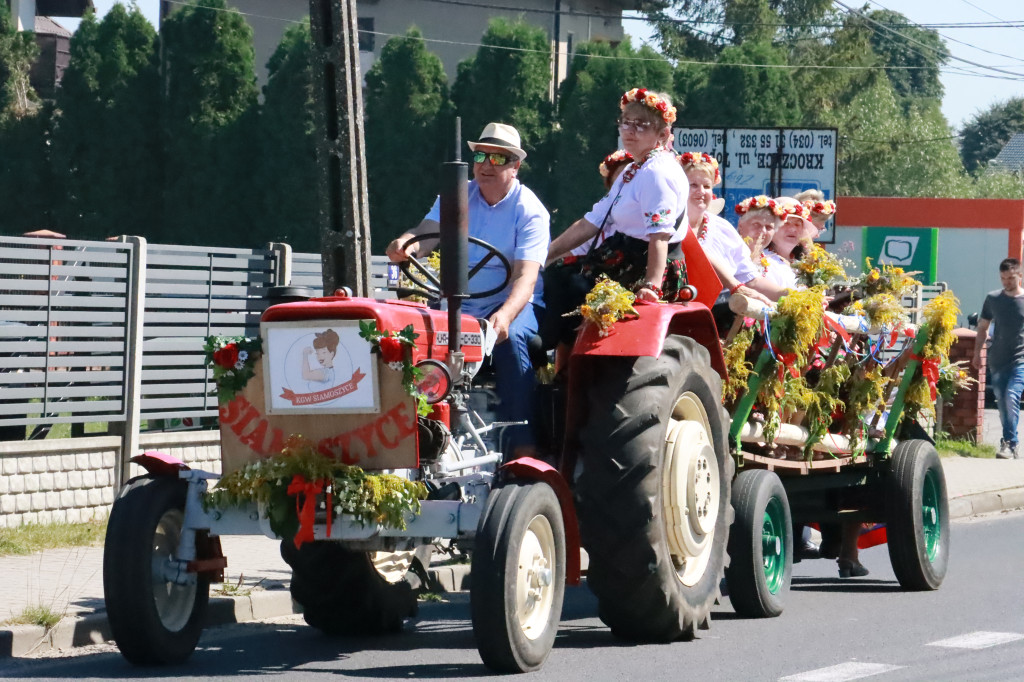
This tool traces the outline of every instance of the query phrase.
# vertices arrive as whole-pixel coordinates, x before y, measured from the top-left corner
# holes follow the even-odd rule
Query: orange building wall
[[[1007,256],[1021,259],[1024,252],[1024,200],[996,199],[891,198],[887,197],[840,197],[837,201],[839,208],[836,215],[836,225],[854,227],[868,226],[903,227],[927,227],[1007,229]]]

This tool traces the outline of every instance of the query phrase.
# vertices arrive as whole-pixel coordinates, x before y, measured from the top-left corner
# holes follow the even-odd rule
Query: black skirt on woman
[[[649,241],[616,233],[582,257],[569,256],[559,260],[544,270],[544,296],[547,312],[540,328],[540,335],[545,348],[554,348],[560,342],[573,345],[581,319],[578,315],[564,316],[583,304],[586,296],[592,289],[599,276],[604,275],[631,291],[637,291],[645,284]],[[664,276],[661,285],[664,300],[671,302],[678,300],[680,292],[687,282],[686,269],[680,241],[669,245]]]

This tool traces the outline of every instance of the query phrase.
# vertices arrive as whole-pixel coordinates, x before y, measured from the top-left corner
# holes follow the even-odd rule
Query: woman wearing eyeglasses
[[[618,129],[625,149],[634,159],[612,185],[610,191],[584,216],[553,241],[549,249],[549,261],[583,244],[589,244],[601,233],[605,240],[582,259],[581,273],[590,280],[603,273],[633,291],[641,301],[676,300],[686,280],[681,248],[684,233],[676,229],[686,210],[687,181],[670,147],[672,123],[676,120],[676,110],[667,95],[636,87],[621,96]],[[549,317],[556,317],[575,308],[581,302],[551,291],[548,300]],[[562,325],[558,339],[572,344],[576,322]]]

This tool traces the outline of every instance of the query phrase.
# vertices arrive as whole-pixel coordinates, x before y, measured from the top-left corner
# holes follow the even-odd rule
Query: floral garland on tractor
[[[219,403],[229,403],[254,375],[256,364],[262,353],[262,342],[260,338],[211,336],[206,339],[204,347],[207,366],[212,368]]]
[[[425,417],[433,410],[427,401],[427,397],[416,388],[416,382],[422,378],[422,371],[411,362],[412,353],[417,335],[410,324],[398,332],[377,330],[376,322],[363,320],[359,322],[360,327],[359,336],[371,343],[373,353],[378,354],[386,365],[393,370],[402,372],[402,383],[405,390],[416,402],[417,414]]]
[[[313,525],[319,500],[323,496],[328,536],[333,516],[344,514],[351,515],[364,524],[379,524],[386,527],[404,529],[406,513],[419,513],[421,500],[427,497],[425,484],[386,473],[368,473],[359,467],[346,465],[319,453],[314,442],[299,435],[292,435],[286,441],[280,454],[252,462],[220,479],[216,487],[203,501],[205,509],[224,509],[244,506],[252,501],[266,508],[271,528],[282,538],[292,538],[296,548],[313,540]]]
[[[804,260],[793,265],[802,281],[818,285],[783,297],[760,329],[754,319],[745,319],[724,349],[728,377],[722,390],[725,405],[738,405],[756,373],[757,394],[754,399],[754,419],[764,422],[764,441],[768,449],[775,449],[774,440],[782,423],[805,424],[808,431],[802,457],[812,459],[814,447],[831,431],[847,436],[854,455],[864,451],[868,437],[882,436],[876,422],[885,412],[892,389],[900,383],[900,371],[914,372],[903,392],[901,419],[933,411],[938,394],[948,397],[971,382],[963,368],[947,359],[959,308],[953,292],[943,292],[922,310],[923,330],[915,336],[900,300],[916,283],[911,274],[892,266],[872,267],[853,285],[853,301],[843,313],[860,318],[861,333],[853,338],[826,314],[825,287],[841,276],[842,262],[813,248]],[[904,344],[896,357],[883,361],[880,350],[894,347],[901,338]],[[868,329],[880,330],[876,340],[867,335]],[[756,367],[750,362],[764,352]],[[841,428],[833,429],[833,422],[841,423]]]

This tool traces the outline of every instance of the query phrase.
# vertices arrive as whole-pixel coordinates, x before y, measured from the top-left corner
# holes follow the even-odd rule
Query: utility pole
[[[312,44],[312,62],[315,110],[314,119],[318,185],[318,221],[323,259],[324,294],[331,295],[340,286],[348,286],[357,297],[369,295],[370,236],[367,191],[362,93],[359,63],[356,0],[309,0]]]

